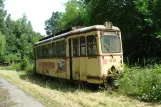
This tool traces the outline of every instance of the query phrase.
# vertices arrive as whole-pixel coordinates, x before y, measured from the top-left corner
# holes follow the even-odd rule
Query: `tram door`
[[[94,33],[92,35],[92,33],[88,35],[87,34],[86,40],[87,38],[87,53],[88,57],[87,64],[87,78],[89,79],[93,79],[97,77],[98,76],[100,76],[100,72],[99,68],[100,64],[99,66],[100,61],[97,55],[98,55],[97,39],[97,35],[96,37]]]
[[[82,81],[86,81],[87,79],[87,61],[88,57],[85,56],[87,56],[86,52],[87,54],[86,47],[86,37],[84,36],[85,34],[84,35],[80,37],[80,78]]]
[[[72,66],[73,76],[73,80],[80,80],[80,63],[79,50],[79,38],[77,37],[78,38],[73,38],[72,41],[72,51],[73,49],[72,53],[73,57],[72,55]]]
[[[81,35],[78,36],[80,37],[74,38],[72,40],[72,47],[73,51],[71,52],[73,52],[72,56],[73,54],[72,61],[72,66],[73,76],[73,80],[75,80],[86,81],[87,77],[86,66],[87,66],[87,62],[86,59],[87,61],[86,52],[86,43],[85,34],[81,34]]]

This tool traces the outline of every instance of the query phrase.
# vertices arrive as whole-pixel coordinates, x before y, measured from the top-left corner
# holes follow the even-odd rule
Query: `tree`
[[[21,60],[25,57],[27,57],[31,59],[33,58],[33,46],[42,36],[39,34],[33,31],[32,27],[31,22],[27,20],[27,16],[24,14],[22,17],[17,20],[16,21],[12,20],[11,15],[9,15],[6,17],[5,24],[7,33],[6,34],[8,35],[5,35],[6,39],[6,51],[5,60],[10,63],[17,62],[21,62]]]
[[[5,21],[6,29],[7,32],[5,36],[6,38],[6,53],[7,55],[11,53],[15,54],[17,51],[16,52],[17,46],[16,48],[17,39],[14,33],[15,27],[15,20],[14,22],[11,18],[11,15],[9,14],[6,19]]]
[[[58,21],[62,13],[60,12],[53,12],[51,18],[49,18],[49,19],[45,21],[45,26],[46,34],[49,36],[57,32],[58,32],[59,24],[58,26]]]
[[[160,31],[161,26],[161,22],[159,17],[161,17],[161,12],[158,12],[158,10],[161,10],[161,1],[159,0],[108,0],[103,0],[99,1],[95,0],[84,0],[84,4],[88,13],[89,21],[88,19],[88,24],[91,25],[98,24],[102,24],[106,21],[112,21],[114,25],[118,26],[121,29],[122,33],[123,41],[124,55],[127,56],[131,56],[132,60],[137,60],[138,58],[156,56],[160,56],[160,50],[161,46],[160,44],[161,40],[155,37],[157,37],[161,35],[161,29]]]
[[[6,29],[4,21],[6,14],[6,10],[5,12],[4,7],[3,0],[0,0],[0,31],[4,34],[6,34]]]
[[[76,0],[69,0],[65,5],[65,11],[61,16],[59,21],[58,22],[59,26],[59,30],[61,30],[69,28],[75,26],[84,26],[85,20],[86,11],[84,9],[81,3],[82,2],[80,2]]]
[[[5,53],[6,49],[5,51],[6,40],[4,35],[0,32],[0,61],[4,61],[4,57]]]

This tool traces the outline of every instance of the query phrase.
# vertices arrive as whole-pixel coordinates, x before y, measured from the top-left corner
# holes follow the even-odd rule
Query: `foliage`
[[[161,95],[159,94],[161,90],[160,85],[161,87],[161,82],[160,80],[161,76],[161,72],[160,65],[155,65],[153,66],[148,66],[144,68],[145,69],[139,67],[135,67],[127,69],[126,70],[124,75],[120,80],[120,92],[122,92],[128,95],[134,96],[138,98],[139,99],[146,101],[160,101],[161,99]]]
[[[20,62],[21,60],[21,54],[19,53],[14,54],[10,53],[11,54],[5,55],[5,60],[6,62],[11,64],[12,63]]]
[[[102,24],[106,21],[108,20],[113,22],[113,24],[117,26],[121,29],[122,33],[123,41],[124,55],[126,56],[130,56],[130,60],[137,61],[137,58],[144,58],[142,57],[148,58],[152,56],[160,56],[160,50],[161,46],[160,43],[160,39],[157,38],[159,35],[161,25],[159,20],[161,15],[159,12],[157,15],[157,10],[160,10],[160,5],[159,7],[160,1],[158,0],[153,1],[151,0],[134,0],[136,1],[130,0],[127,1],[123,0],[103,0],[99,1],[95,0],[85,0],[87,11],[89,15],[90,21],[90,25],[97,24]]]
[[[5,37],[0,31],[0,60],[4,60],[4,57],[6,49],[5,50],[6,41]]]
[[[42,38],[41,34],[33,31],[31,22],[29,21],[28,20],[26,15],[24,13],[22,17],[16,20],[13,20],[10,14],[7,15],[7,13],[4,9],[4,1],[2,0],[0,0],[0,62],[6,62],[13,65],[12,66],[11,69],[22,70],[29,69],[27,66],[29,62],[29,60],[33,59],[33,45],[41,38]]]
[[[21,67],[20,63],[16,63],[18,64],[12,64],[11,67],[8,68],[11,70],[21,71]]]
[[[29,63],[31,64],[27,65],[26,70],[26,72],[32,74],[30,73],[34,73],[33,68],[34,68],[34,64],[33,63]]]
[[[27,58],[23,58],[25,59],[21,60],[21,63],[13,63],[9,66],[8,67],[4,67],[5,70],[11,70],[22,71],[26,71],[26,74],[33,74],[34,73],[33,69],[34,65],[33,62],[29,61]]]
[[[0,42],[2,44],[4,44],[3,48],[0,52],[3,52],[3,54],[4,55],[0,54],[0,60],[4,62],[4,61],[10,63],[16,63],[21,62],[21,61],[24,57],[28,57],[29,59],[33,59],[33,46],[42,36],[38,33],[34,32],[32,28],[31,22],[27,20],[27,17],[24,13],[21,19],[20,17],[18,20],[12,20],[10,13],[6,18],[7,19],[3,19],[4,21],[5,29],[5,33],[3,30],[2,34],[0,35],[4,35],[5,39],[2,40],[3,42]],[[1,40],[2,38],[2,36],[1,36]],[[3,61],[2,58],[2,56],[3,57]],[[5,51],[5,56],[4,54]],[[5,42],[6,40],[6,44]]]
[[[69,0],[65,5],[65,11],[61,16],[59,21],[58,19],[59,29],[60,30],[65,29],[75,26],[84,26],[85,20],[86,11],[84,9],[81,3],[82,2],[80,2],[76,0]]]
[[[22,61],[21,59],[20,68],[21,66],[21,70],[25,70],[29,63],[29,59],[26,57],[24,57]]]
[[[6,29],[4,21],[6,16],[6,11],[4,9],[4,0],[0,0],[0,31],[4,34],[6,34]]]
[[[49,18],[49,19],[45,21],[45,26],[46,34],[49,36],[57,32],[58,32],[59,24],[58,26],[58,21],[62,13],[60,12],[53,12],[51,18]]]
[[[145,58],[146,59],[155,56],[161,57],[160,52],[161,54],[161,49],[160,51],[161,45],[160,46],[161,38],[161,20],[160,22],[161,12],[158,11],[161,10],[161,1],[159,0],[105,0],[100,0],[102,1],[94,0],[69,0],[65,5],[65,11],[56,22],[58,23],[58,26],[57,26],[59,30],[66,29],[75,26],[86,26],[98,24],[104,24],[105,21],[110,21],[121,29],[122,33],[123,44],[124,54],[125,56],[129,57],[130,62],[135,62],[139,59],[141,59]],[[53,29],[55,29],[54,26]]]

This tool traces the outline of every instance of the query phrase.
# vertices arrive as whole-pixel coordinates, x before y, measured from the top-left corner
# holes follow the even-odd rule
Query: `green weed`
[[[160,95],[161,89],[161,66],[159,65],[153,65],[155,66],[150,65],[148,66],[143,68],[139,67],[134,67],[126,69],[125,68],[124,76],[119,80],[120,84],[120,86],[119,91],[123,93],[128,95],[133,96],[141,100],[153,102],[157,102],[161,101],[161,93]]]

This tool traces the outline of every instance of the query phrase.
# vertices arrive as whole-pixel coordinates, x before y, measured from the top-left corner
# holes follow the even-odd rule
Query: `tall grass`
[[[127,95],[136,97],[137,98],[141,100],[153,102],[161,102],[161,69],[161,65],[153,65],[155,66],[150,65],[143,68],[141,67],[132,67],[130,68],[126,67],[125,69],[124,76],[119,80],[120,86],[119,91]]]
[[[86,89],[82,88],[82,89],[78,87],[72,86],[63,81],[56,81],[45,76],[44,78],[37,76],[27,74],[24,72],[17,72],[9,70],[0,70],[0,76],[2,76],[7,79],[11,82],[18,86],[20,88],[28,93],[29,93],[37,99],[46,104],[50,107],[137,107],[135,106],[140,107],[146,106],[145,107],[148,105],[150,107],[154,105],[154,104],[142,102],[138,101],[139,100],[132,99],[126,96],[122,95],[119,94],[115,92],[111,92],[104,90],[98,90],[94,91],[84,88]]]
[[[159,63],[159,62],[155,60],[156,61],[150,60],[146,60],[147,63],[148,61],[151,65],[146,64],[146,66],[138,66],[138,63],[137,66],[130,67],[125,64],[124,65],[124,72],[123,77],[122,77],[118,80],[120,85],[118,92],[123,93],[121,94],[126,95],[134,97],[140,100],[142,100],[150,102],[161,102],[161,65],[157,64],[152,65],[152,61],[154,64],[155,62]],[[33,72],[33,68],[34,66],[32,61],[28,61],[27,59],[24,59],[21,63],[17,64],[13,64],[12,66],[7,68],[7,69],[20,71],[22,70],[26,71],[25,74],[20,76],[21,79],[27,78],[28,79],[31,81],[33,80],[34,82],[33,78],[41,81],[42,84],[44,80],[41,78],[36,78],[31,76],[33,75],[28,76],[28,74],[32,74]],[[63,90],[63,93],[65,88],[65,90],[67,89],[72,90],[74,89],[69,86],[68,88],[68,85],[63,85],[62,86],[63,82],[58,83],[60,84],[54,83],[52,82],[54,81],[49,81],[44,83],[47,88],[49,88],[54,89],[51,87],[54,87],[59,90]],[[83,88],[82,88],[83,90],[85,89]],[[108,89],[107,91],[109,91]]]

